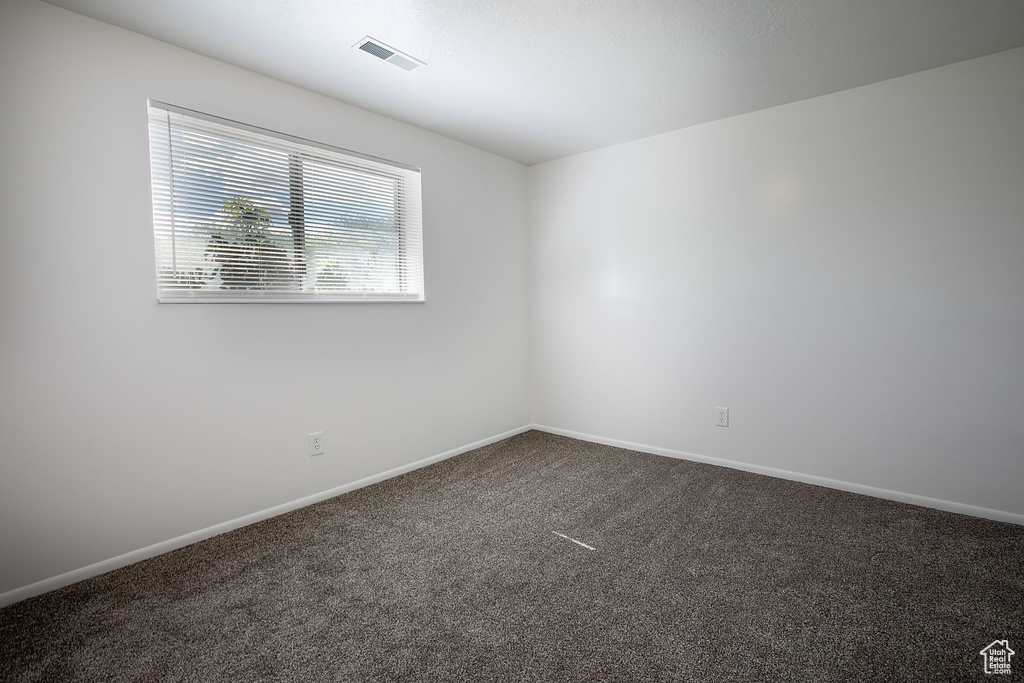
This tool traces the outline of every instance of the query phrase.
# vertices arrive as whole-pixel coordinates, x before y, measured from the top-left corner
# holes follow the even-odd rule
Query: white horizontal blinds
[[[420,180],[418,171],[335,149],[253,130],[249,127],[150,103],[150,130],[158,291],[160,301],[375,300],[423,300]]]

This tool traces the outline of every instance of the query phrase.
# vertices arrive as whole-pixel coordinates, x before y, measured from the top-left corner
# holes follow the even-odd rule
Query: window
[[[148,103],[158,301],[165,302],[386,301],[423,301],[420,176],[417,169],[153,101]]]

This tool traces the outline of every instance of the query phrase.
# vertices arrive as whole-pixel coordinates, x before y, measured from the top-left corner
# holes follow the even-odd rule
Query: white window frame
[[[151,171],[158,302],[165,303],[239,303],[424,302],[420,172],[418,168],[149,99]],[[248,189],[238,192],[238,182]]]

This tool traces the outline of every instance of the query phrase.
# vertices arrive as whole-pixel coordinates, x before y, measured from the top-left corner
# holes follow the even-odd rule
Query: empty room
[[[1024,681],[1024,2],[997,0],[472,0],[0,0],[0,681]]]

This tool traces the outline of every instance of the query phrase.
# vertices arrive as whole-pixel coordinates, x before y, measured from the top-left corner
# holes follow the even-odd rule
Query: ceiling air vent
[[[407,71],[412,71],[426,64],[381,42],[371,37],[366,36],[355,44],[354,47],[389,63],[399,67]]]

